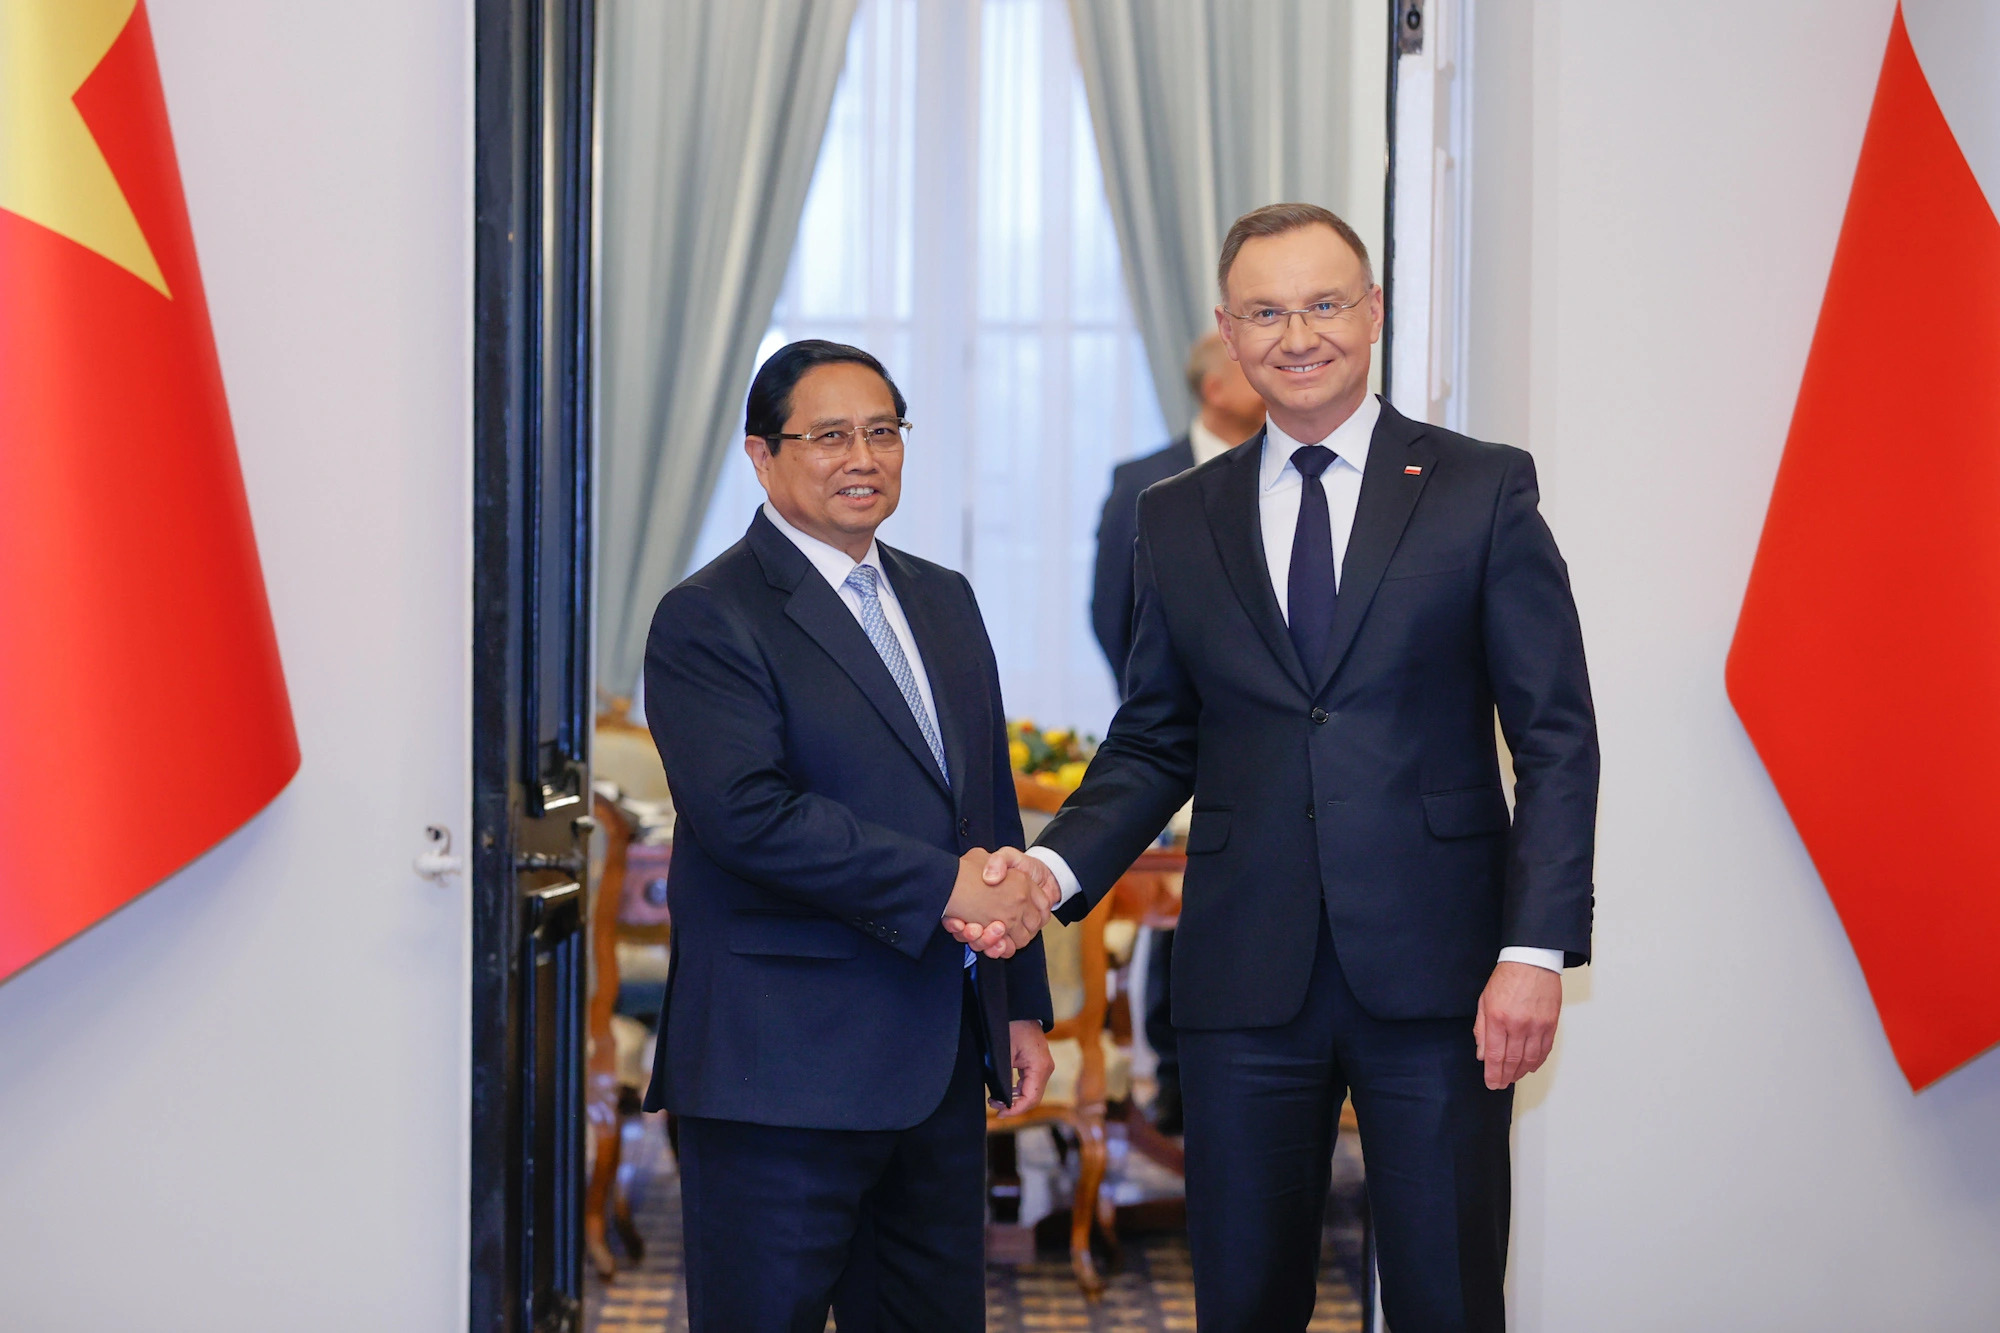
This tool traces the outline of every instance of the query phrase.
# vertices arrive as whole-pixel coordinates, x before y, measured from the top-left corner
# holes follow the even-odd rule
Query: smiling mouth
[[[1275,368],[1287,373],[1302,375],[1321,369],[1331,363],[1325,360],[1301,365],[1281,365]]]
[[[871,486],[852,486],[839,490],[837,494],[849,498],[865,498],[879,494],[879,489]]]

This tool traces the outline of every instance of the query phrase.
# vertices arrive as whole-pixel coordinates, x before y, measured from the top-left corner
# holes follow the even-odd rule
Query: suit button
[[[962,817],[959,822],[958,830],[961,837],[970,837],[971,829],[969,817]]]
[[[1329,714],[1324,708],[1318,707],[1314,707],[1309,715],[1312,722],[1316,724],[1325,724],[1329,719]]]
[[[1307,820],[1315,820],[1316,816],[1315,807],[1309,804],[1305,810]]]

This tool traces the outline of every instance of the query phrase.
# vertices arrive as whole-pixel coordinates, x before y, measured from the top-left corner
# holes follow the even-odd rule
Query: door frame
[[[524,821],[544,815],[545,721],[556,723],[558,759],[572,769],[587,764],[590,734],[592,553],[591,318],[595,138],[595,0],[474,0],[473,544],[471,688],[472,829],[467,855],[472,920],[470,1082],[468,1327],[476,1333],[530,1333],[537,1325],[527,1257],[529,1144],[522,1069],[533,1058],[534,1016],[524,1011],[533,980],[522,968],[539,913],[524,910],[523,873],[586,881],[584,861],[563,845],[521,836]],[[576,550],[561,562],[561,589],[551,588],[540,542],[545,449],[553,429],[570,476]],[[556,720],[538,717],[539,690],[523,683],[544,653],[559,654],[570,698]],[[574,1094],[554,1102],[575,1159],[568,1175],[581,1177],[583,1135],[580,1076]],[[541,641],[540,598],[546,593],[565,597],[574,613],[560,642]],[[569,1239],[552,1238],[559,1268],[580,1273],[581,1215],[572,1200],[558,1209],[576,1212]],[[561,1015],[562,1041],[582,1042],[581,1005]],[[563,284],[555,301],[547,300],[551,271]],[[553,61],[548,38],[554,24],[563,25]],[[570,1317],[559,1313],[541,1327],[567,1328]],[[581,911],[572,893],[559,910]],[[581,809],[589,809],[586,769]]]

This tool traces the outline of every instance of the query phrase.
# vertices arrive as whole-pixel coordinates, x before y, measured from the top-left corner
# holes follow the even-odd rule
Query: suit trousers
[[[956,1065],[941,1103],[927,1118],[907,1130],[867,1131],[792,1128],[684,1116],[678,1123],[690,1333],[823,1333],[830,1307],[842,1333],[976,1333],[984,1328],[985,1096],[976,1003],[968,983]]]
[[[1385,1021],[1368,1016],[1347,986],[1323,912],[1314,967],[1302,1012],[1278,1028],[1178,1031],[1185,1112],[1188,1217],[1198,1323],[1204,1333],[1278,1333],[1305,1329],[1312,1313],[1339,1109],[1351,1091],[1363,1147],[1386,1319],[1395,1333],[1500,1333],[1505,1323],[1503,1288],[1509,1220],[1512,1089],[1487,1090],[1468,1018]]]

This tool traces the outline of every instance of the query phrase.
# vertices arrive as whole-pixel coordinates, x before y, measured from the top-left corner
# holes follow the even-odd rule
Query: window
[[[881,358],[909,399],[912,431],[898,513],[882,527],[882,540],[968,574],[995,644],[1009,714],[1102,733],[1116,706],[1115,686],[1088,624],[1096,527],[1113,464],[1168,442],[1124,290],[1121,263],[1063,0],[986,0],[978,5],[862,0],[792,260],[758,361],[789,340],[817,336],[860,345]],[[726,467],[693,557],[698,568],[739,538],[762,494],[747,459]]]

